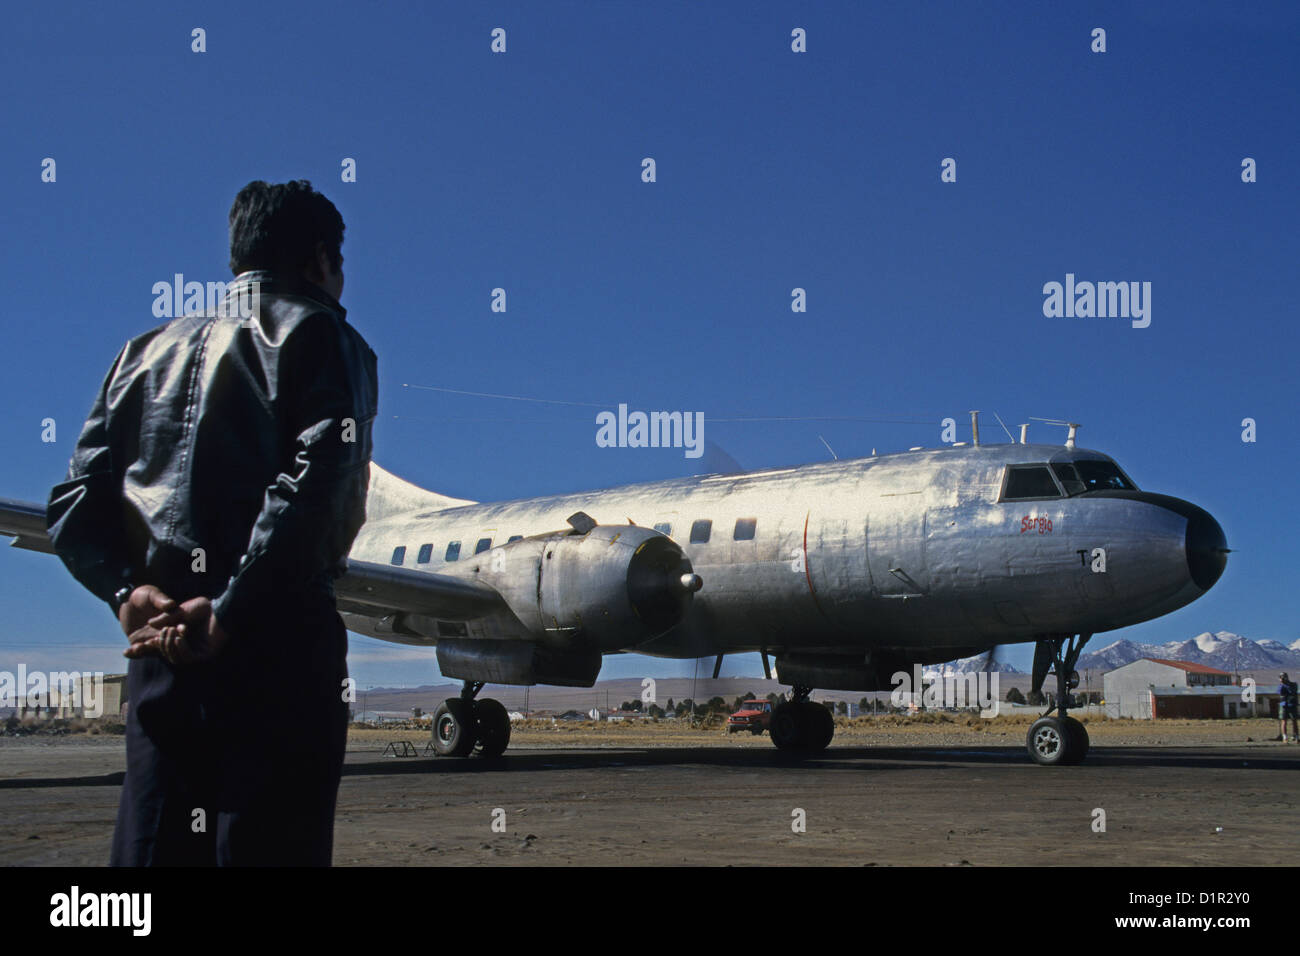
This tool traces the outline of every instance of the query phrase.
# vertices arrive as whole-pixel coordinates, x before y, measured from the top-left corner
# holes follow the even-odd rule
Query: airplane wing
[[[405,568],[349,559],[348,572],[334,582],[339,610],[372,617],[396,613],[416,614],[460,621],[465,621],[508,609],[501,595],[490,586],[442,574],[421,572]]]
[[[51,545],[46,526],[46,510],[45,505],[13,499],[0,498],[0,534],[12,536],[11,546],[51,554],[55,553]]]
[[[339,610],[370,618],[381,618],[395,614],[415,614],[466,622],[507,608],[500,594],[489,586],[441,574],[420,572],[393,566],[350,559],[348,573],[336,580],[335,589]],[[11,546],[54,555],[46,527],[45,505],[13,499],[0,498],[0,535],[12,536]]]

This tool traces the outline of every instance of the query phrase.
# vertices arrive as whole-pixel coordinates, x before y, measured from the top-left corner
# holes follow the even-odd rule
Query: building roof
[[[1146,660],[1177,668],[1192,673],[1197,673],[1230,676],[1230,672],[1200,664],[1169,659],[1141,658]]]

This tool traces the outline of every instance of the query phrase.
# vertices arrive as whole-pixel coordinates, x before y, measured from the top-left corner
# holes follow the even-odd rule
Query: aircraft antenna
[[[1065,447],[1070,448],[1074,448],[1078,429],[1082,426],[1078,423],[1075,423],[1062,420],[1049,419],[1030,416],[1031,420],[1035,421],[1039,421],[1049,424],[1068,427],[1067,439],[1065,443]]]
[[[1015,444],[1015,440],[1011,433],[1005,424],[997,414],[996,412],[993,412],[995,418],[1004,431],[1007,433],[1009,440]]]
[[[820,435],[817,436],[826,447],[831,454],[834,460],[838,460],[838,457],[824,437]]]

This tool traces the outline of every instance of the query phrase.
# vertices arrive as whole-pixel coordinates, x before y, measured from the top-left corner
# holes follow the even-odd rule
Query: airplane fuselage
[[[1223,569],[1223,531],[1204,510],[1181,500],[1138,491],[1109,458],[1095,451],[1045,445],[999,444],[933,449],[739,474],[683,478],[587,492],[389,515],[364,525],[351,551],[356,560],[470,577],[508,540],[562,530],[569,516],[582,510],[599,524],[655,527],[679,544],[704,583],[681,623],[658,639],[619,649],[671,658],[766,650],[778,654],[842,654],[893,650],[912,659],[937,661],[1050,634],[1096,633],[1137,624],[1184,606],[1209,589]],[[437,633],[418,634],[347,614],[349,628],[399,643],[436,645]],[[468,637],[525,637],[505,615],[467,622]],[[1063,474],[1083,475],[1085,467],[1114,475],[1110,487],[1068,486]],[[1026,496],[1011,486],[1013,468],[1024,486],[1038,481],[1044,494]],[[1051,467],[1052,488],[1033,466]]]

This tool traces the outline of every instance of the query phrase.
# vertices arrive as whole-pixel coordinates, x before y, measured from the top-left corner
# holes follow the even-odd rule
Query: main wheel
[[[495,699],[476,700],[474,709],[477,726],[477,739],[473,748],[473,754],[490,758],[500,756],[507,748],[511,732],[509,716],[503,705]]]
[[[1070,718],[1043,717],[1036,721],[1029,730],[1027,737],[1027,747],[1032,758],[1038,763],[1044,765],[1066,765],[1078,762],[1082,739],[1079,734],[1070,727],[1071,723],[1078,724]]]
[[[780,751],[798,751],[804,749],[805,726],[807,722],[803,709],[795,702],[785,702],[776,706],[772,712],[769,730],[772,741]]]
[[[442,756],[464,757],[469,755],[475,744],[477,733],[477,723],[474,716],[474,701],[459,698],[451,698],[443,701],[436,710],[433,720],[432,742],[436,753]]]
[[[805,749],[811,753],[820,753],[827,748],[834,735],[834,719],[829,709],[822,705],[810,701],[806,701],[801,704],[805,710]]]

